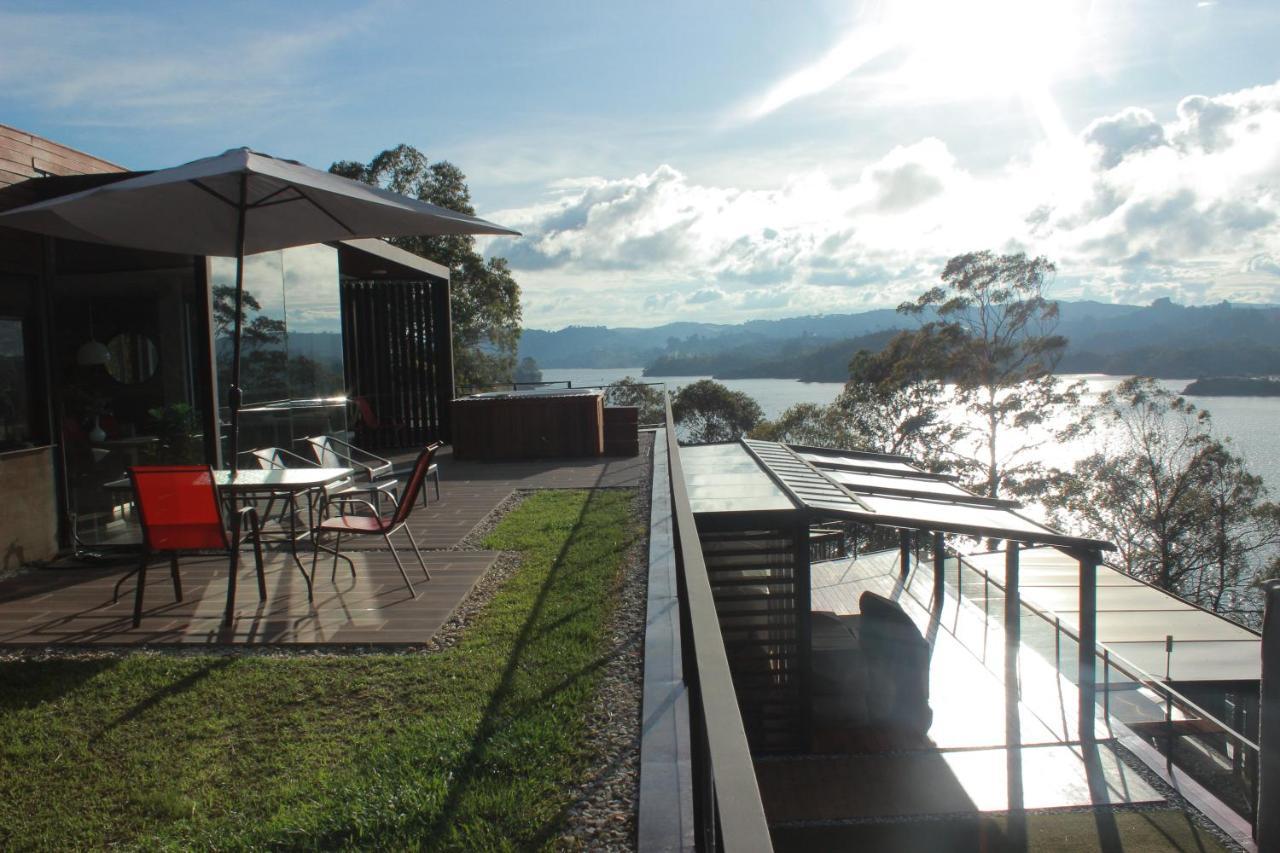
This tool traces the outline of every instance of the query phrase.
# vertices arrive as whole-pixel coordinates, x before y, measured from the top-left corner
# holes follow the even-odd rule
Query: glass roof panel
[[[879,495],[863,495],[859,499],[871,508],[876,514],[917,524],[926,527],[934,525],[944,529],[950,527],[984,528],[996,531],[1004,531],[1029,535],[1044,534],[1053,535],[1053,531],[1004,509],[938,502],[901,497],[894,497]]]
[[[681,448],[680,457],[691,507],[695,513],[713,513],[790,510],[795,508],[789,497],[774,482],[741,445],[736,443]]]
[[[802,458],[820,467],[825,463],[879,469],[888,471],[915,472],[919,470],[908,464],[902,462],[854,457],[847,457],[834,454],[820,454],[808,452],[801,452],[797,454]]]
[[[946,481],[938,481],[829,469],[826,473],[835,480],[849,487],[852,491],[859,492],[870,489],[892,489],[945,496],[968,497],[968,492]]]

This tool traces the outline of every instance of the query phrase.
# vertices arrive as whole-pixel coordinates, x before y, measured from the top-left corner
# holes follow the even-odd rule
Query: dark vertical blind
[[[368,449],[394,449],[420,445],[437,440],[449,440],[448,425],[442,418],[452,396],[450,325],[447,318],[438,317],[441,300],[431,292],[448,286],[428,281],[381,281],[343,280],[341,290],[344,357],[347,385],[352,401],[363,400],[368,406],[356,405],[353,421],[357,444]]]

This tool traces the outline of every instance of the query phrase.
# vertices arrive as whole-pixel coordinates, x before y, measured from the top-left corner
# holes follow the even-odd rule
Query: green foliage
[[[475,248],[475,238],[469,235],[398,237],[391,240],[396,246],[450,268],[451,274],[451,300],[456,381],[461,385],[489,386],[511,380],[521,329],[520,291],[505,258],[484,259]],[[475,215],[464,173],[448,161],[432,162],[414,147],[402,144],[378,154],[367,165],[347,160],[333,163],[330,172],[381,187],[469,215]]]
[[[150,431],[159,439],[154,461],[161,464],[191,464],[205,461],[203,445],[198,436],[200,425],[194,409],[188,404],[179,403],[161,407],[156,407],[146,410],[151,422]]]
[[[1097,433],[1097,450],[1067,471],[1053,471],[1039,486],[1056,522],[1070,524],[1118,545],[1118,563],[1126,572],[1215,610],[1235,609],[1255,577],[1257,558],[1280,546],[1280,506],[1268,501],[1264,484],[1225,443],[1212,435],[1210,414],[1159,386],[1152,378],[1135,377],[1104,396],[1074,424],[1074,435]],[[1266,571],[1275,572],[1275,558]]]
[[[242,354],[240,383],[252,400],[281,400],[290,397],[287,369],[287,355],[285,347],[286,324],[284,320],[261,314],[262,306],[254,294],[246,289],[242,296],[241,343]],[[212,290],[212,311],[219,375],[230,380],[233,357],[233,343],[235,312],[235,287],[231,285],[217,285]]]
[[[526,357],[519,362],[514,371],[513,378],[515,382],[528,383],[539,383],[543,381],[542,373],[536,361],[530,357]]]
[[[492,533],[487,547],[522,551],[523,563],[451,649],[431,653],[291,656],[183,656],[144,654],[84,659],[5,660],[0,668],[0,849],[239,849],[480,850],[553,847],[574,788],[593,767],[587,722],[603,667],[613,653],[608,628],[624,556],[636,537],[630,492],[547,492],[530,498]]]
[[[682,430],[686,443],[700,444],[735,440],[754,429],[763,419],[763,412],[755,401],[743,392],[732,391],[722,384],[708,379],[695,382],[678,390],[672,402],[673,413],[677,426]]]
[[[1042,256],[1030,260],[1025,254],[998,255],[986,251],[951,257],[942,273],[943,284],[898,307],[901,313],[921,317],[931,311],[935,318],[910,334],[909,352],[919,354],[919,367],[934,379],[954,381],[956,399],[974,421],[964,465],[986,496],[998,497],[1002,490],[1018,491],[1019,485],[1040,470],[1031,454],[1045,439],[1006,448],[1011,431],[1036,430],[1065,408],[1077,405],[1082,386],[1063,387],[1052,374],[1068,343],[1064,337],[1054,334],[1058,319],[1058,304],[1045,298],[1046,278],[1055,272],[1055,266]]]
[[[628,376],[609,385],[605,390],[605,404],[609,406],[630,407],[639,408],[638,421],[642,424],[656,424],[665,423],[665,405],[664,392],[660,386],[648,384]]]

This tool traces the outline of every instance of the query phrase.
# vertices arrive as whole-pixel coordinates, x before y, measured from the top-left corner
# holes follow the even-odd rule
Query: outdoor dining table
[[[245,469],[234,472],[223,469],[213,471],[215,484],[224,499],[275,497],[287,496],[294,510],[290,512],[290,528],[286,534],[292,557],[308,586],[308,598],[311,591],[311,580],[298,554],[298,542],[311,535],[313,526],[309,520],[305,530],[298,532],[296,522],[296,497],[310,493],[314,493],[352,476],[353,469],[345,467],[315,467],[280,469]],[[128,477],[105,484],[108,489],[119,491],[132,491]]]

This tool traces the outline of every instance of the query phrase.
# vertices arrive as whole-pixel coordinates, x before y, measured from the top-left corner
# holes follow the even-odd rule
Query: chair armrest
[[[278,449],[279,454],[285,457],[291,461],[297,463],[299,467],[316,468],[320,467],[318,463],[299,454],[283,448]]]
[[[357,504],[366,507],[374,518],[382,519],[382,517],[372,502],[364,499],[352,497],[337,496],[326,500],[321,511],[320,522],[329,516],[329,509],[335,505]]]
[[[376,469],[389,469],[392,465],[390,460],[351,444],[341,439],[330,437],[329,441],[345,448],[348,456],[352,461],[358,462],[361,466],[371,470]]]

